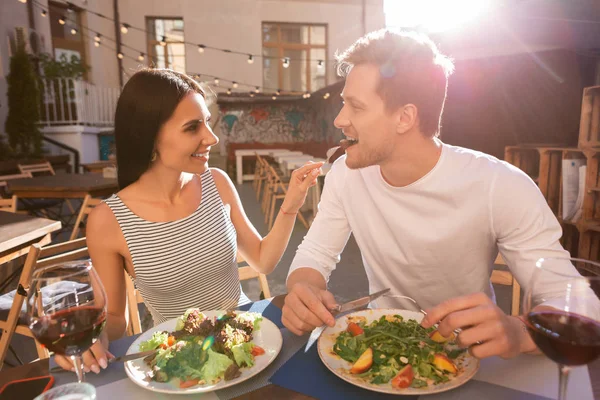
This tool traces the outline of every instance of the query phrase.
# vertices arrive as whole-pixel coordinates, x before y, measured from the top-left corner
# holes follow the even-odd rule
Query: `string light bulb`
[[[145,57],[144,53],[140,53],[139,57],[138,55],[138,60],[140,61],[144,61]]]
[[[324,99],[328,99],[330,97],[330,93],[325,93],[323,97]]]
[[[126,23],[122,23],[124,24],[121,24],[121,28],[120,29],[123,34],[127,34],[130,27],[130,25]]]
[[[249,55],[247,60],[248,64],[253,64],[254,62],[254,60],[253,55]]]
[[[204,53],[205,49],[205,45],[199,44],[198,47],[198,51],[200,54]]]
[[[232,93],[231,89],[228,89],[227,92],[228,95],[231,95]]]
[[[24,4],[28,3],[27,2],[27,0],[20,0],[18,1]]]
[[[283,60],[283,66],[284,68],[288,68],[290,63],[290,59],[287,57],[286,56]]]
[[[220,81],[219,80],[218,78],[214,78],[214,84],[218,86]]]
[[[94,46],[96,47],[100,47],[100,43],[101,45],[100,41],[94,41]]]
[[[70,32],[72,35],[76,35],[78,33],[77,29],[73,27],[74,28],[71,28]]]
[[[277,89],[276,94],[278,97],[281,93],[281,89]]]
[[[232,82],[232,87],[234,88],[238,88],[238,86],[239,86],[237,82],[233,81],[235,82]]]
[[[323,60],[318,60],[318,65],[317,63],[318,68],[322,68],[323,66]]]
[[[121,59],[121,61],[124,57],[123,53],[119,52],[117,54],[118,59]]]
[[[274,94],[272,97],[272,100],[276,100],[277,98]]]
[[[306,98],[310,98],[311,96],[311,95],[308,91],[306,94]]]
[[[252,92],[250,92],[250,96],[251,98],[255,97],[255,94]]]
[[[48,16],[47,15],[47,11],[46,10],[42,10],[41,12],[41,16],[44,17]]]
[[[65,17],[64,16],[60,16],[58,19],[59,24],[61,25],[65,25],[66,23]]]
[[[167,43],[166,42],[166,36],[162,36],[161,41],[158,43],[163,47],[165,47]]]
[[[260,93],[260,88],[257,86],[256,86],[255,91],[255,93],[258,93],[256,94]]]

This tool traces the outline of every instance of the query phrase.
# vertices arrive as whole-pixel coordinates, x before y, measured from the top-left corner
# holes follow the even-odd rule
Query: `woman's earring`
[[[151,162],[154,162],[156,160],[157,156],[157,152],[155,151],[153,151],[151,157]]]

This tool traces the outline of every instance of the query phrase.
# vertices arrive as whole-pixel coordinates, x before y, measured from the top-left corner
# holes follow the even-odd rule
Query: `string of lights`
[[[124,52],[117,52],[116,48],[107,45],[105,41],[116,43],[116,40],[91,29],[87,26],[78,22],[73,19],[66,16],[62,16],[58,17],[59,24],[65,25],[69,22],[72,26],[70,32],[73,36],[79,33],[88,41],[92,38],[84,33],[86,31],[94,35],[93,39],[95,48],[102,46],[115,52],[118,59],[129,59],[139,62],[144,62],[147,56],[145,53],[129,45],[121,44],[122,47],[129,49],[138,54],[138,56],[133,56],[129,55]],[[204,80],[203,83],[218,87],[223,87],[221,83],[228,83],[230,87],[225,91],[230,96],[234,91],[231,89],[237,89],[241,86],[255,89],[248,91],[251,97],[262,92],[271,92],[273,97],[281,96],[282,90],[278,88],[260,86],[228,79],[204,73],[187,73],[196,80],[201,81],[201,78],[209,78],[212,82]],[[31,2],[39,8],[42,16],[46,17],[48,13],[41,4],[34,0]],[[310,98],[310,93],[305,91],[302,98]],[[292,90],[293,93],[300,93],[303,91],[296,91]],[[78,25],[82,32],[76,28]],[[163,42],[159,44],[163,47]],[[168,44],[164,42],[164,47]]]
[[[186,45],[195,47],[200,54],[204,53],[206,49],[226,53],[247,56],[247,64],[253,64],[256,57],[257,58],[280,60],[284,68],[288,68],[291,61],[299,61],[317,63],[318,68],[323,68],[327,62],[322,59],[314,59],[298,58],[269,56],[260,54],[254,54],[251,52],[244,52],[221,48],[209,45],[187,41],[181,41]],[[69,1],[61,2],[67,6],[67,11],[71,12],[77,9],[87,12],[114,23],[116,20],[88,8],[83,8],[75,5],[70,2]],[[119,24],[121,33],[126,34],[131,30],[134,30],[148,34],[148,30],[123,22]],[[162,36],[162,40],[166,42],[168,39],[168,35]],[[23,3],[27,3],[27,0],[17,0]],[[30,0],[39,5],[41,5],[34,0]]]

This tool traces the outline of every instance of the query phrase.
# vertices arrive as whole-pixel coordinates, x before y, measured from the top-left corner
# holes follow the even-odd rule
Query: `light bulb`
[[[248,64],[253,64],[254,62],[253,55],[249,55],[248,59],[247,60]]]
[[[127,34],[128,32],[128,30],[130,26],[129,24],[124,23],[122,24],[120,29],[123,34]]]
[[[205,46],[203,45],[198,45],[198,52],[202,54],[202,52],[203,54],[205,50]]]
[[[234,81],[232,84],[233,89],[234,88],[238,88],[238,86],[239,86],[237,82]]]
[[[140,53],[139,57],[138,55],[138,60],[140,61],[144,61],[145,57],[144,58],[144,53]]]
[[[117,56],[119,59],[123,59],[124,57],[123,53],[119,52],[117,55]]]

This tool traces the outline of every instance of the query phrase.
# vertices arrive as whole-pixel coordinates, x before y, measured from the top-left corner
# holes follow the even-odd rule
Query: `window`
[[[263,48],[263,86],[271,88],[278,88],[284,91],[297,92],[315,91],[327,85],[327,25],[280,23],[264,22],[262,26]],[[282,60],[286,58],[290,59],[289,66],[285,69]]]
[[[148,55],[149,65],[161,68],[169,68],[182,73],[186,73],[185,58],[184,27],[184,21],[180,18],[159,18],[149,17],[146,19],[148,36]]]
[[[86,65],[85,58],[86,60],[84,39],[81,26],[81,10],[74,8],[73,12],[68,12],[66,4],[50,2],[48,3],[50,27],[52,39],[52,45],[55,59],[60,60],[66,58],[69,62],[73,56],[80,59],[83,65]],[[85,72],[83,78],[87,78]],[[60,24],[59,20],[65,23]]]

